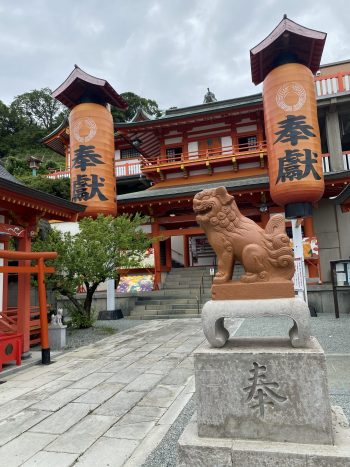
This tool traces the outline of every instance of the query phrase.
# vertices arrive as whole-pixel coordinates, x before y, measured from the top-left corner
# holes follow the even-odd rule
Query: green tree
[[[70,200],[70,178],[51,179],[47,177],[38,175],[34,177],[31,175],[27,175],[19,177],[22,182],[27,186],[44,192],[50,194],[57,196],[64,199]]]
[[[141,225],[147,221],[139,215],[132,217],[125,215],[116,217],[99,215],[96,220],[88,217],[83,219],[79,222],[80,232],[73,236],[69,233],[62,233],[53,229],[49,231],[46,239],[42,239],[38,236],[33,244],[33,251],[57,251],[59,257],[51,263],[56,269],[56,273],[46,276],[47,286],[53,290],[68,298],[73,307],[75,316],[78,316],[79,327],[91,327],[91,308],[93,296],[99,284],[110,278],[119,282],[118,268],[132,268],[139,267],[144,256],[146,249],[150,246],[151,240],[142,230]],[[86,295],[82,304],[76,297],[77,288],[83,285],[86,289]]]
[[[35,125],[48,131],[54,128],[64,117],[66,113],[63,106],[55,99],[51,97],[52,91],[48,88],[44,88],[39,90],[35,90],[20,95],[15,98],[10,107],[15,110],[21,117],[27,121],[28,125]]]
[[[113,118],[115,122],[125,122],[131,120],[139,107],[142,107],[147,113],[156,117],[161,117],[161,112],[156,101],[149,99],[141,97],[131,92],[125,92],[120,95],[127,101],[129,106],[127,110],[122,110],[112,107],[112,112]]]

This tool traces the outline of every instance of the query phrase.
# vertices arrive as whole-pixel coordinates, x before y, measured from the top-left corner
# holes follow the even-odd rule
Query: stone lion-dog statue
[[[240,277],[240,283],[274,282],[289,281],[290,283],[294,273],[294,259],[293,252],[289,245],[289,239],[285,230],[284,215],[276,215],[270,218],[264,230],[252,220],[242,215],[238,208],[233,196],[229,195],[224,186],[212,189],[206,189],[196,194],[193,201],[193,207],[198,224],[203,228],[210,244],[216,253],[218,269],[213,281],[214,284],[223,284],[231,281],[235,262],[239,261],[243,266],[246,272]]]

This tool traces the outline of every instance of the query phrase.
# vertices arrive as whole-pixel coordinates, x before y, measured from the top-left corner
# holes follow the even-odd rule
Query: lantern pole
[[[307,296],[306,279],[305,268],[304,264],[303,243],[302,239],[301,218],[296,219],[291,219],[293,240],[294,256],[295,272],[293,280],[294,282],[294,288],[297,293],[299,298],[303,299],[307,305],[308,301]]]
[[[107,279],[106,283],[107,285],[107,311],[113,311],[116,309],[115,306],[115,280],[113,279]]]

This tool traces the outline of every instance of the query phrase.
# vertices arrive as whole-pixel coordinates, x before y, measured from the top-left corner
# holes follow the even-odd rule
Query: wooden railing
[[[64,170],[66,171],[58,171],[52,172],[48,174],[44,175],[48,178],[53,179],[70,178],[70,171],[68,170]]]
[[[323,171],[324,173],[328,173],[332,171],[331,161],[331,157],[329,153],[324,153],[326,154],[322,154],[322,163]],[[343,169],[346,170],[350,170],[350,151],[343,151],[342,157],[343,161]]]
[[[350,70],[345,72],[341,72],[336,74],[321,76],[316,76],[315,80],[316,96],[322,96],[331,95],[346,91],[350,91]]]
[[[18,308],[14,307],[9,307],[9,308],[0,312],[0,334],[10,334],[17,333]],[[30,345],[32,346],[40,344],[40,310],[38,306],[30,306]]]
[[[115,165],[115,169],[116,177],[120,177],[141,174],[141,161],[135,162],[127,162],[121,163],[118,161]],[[48,178],[53,179],[70,178],[70,170],[58,171],[54,172],[44,175]]]
[[[117,163],[116,162],[115,169],[116,177],[120,177],[141,174],[141,162],[131,162],[129,163],[127,162],[123,164]]]
[[[224,159],[237,158],[241,160],[246,159],[250,159],[255,156],[263,156],[267,154],[266,143],[263,142],[258,144],[244,144],[233,146],[233,145],[203,150],[199,150],[177,154],[154,158],[149,160],[147,165],[142,164],[142,169],[147,171],[152,168],[162,166],[169,166],[181,164],[189,165],[196,162],[205,161],[216,161]]]

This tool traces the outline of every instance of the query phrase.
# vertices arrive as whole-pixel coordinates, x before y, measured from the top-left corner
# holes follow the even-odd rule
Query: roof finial
[[[216,102],[217,100],[214,93],[209,90],[211,89],[207,88],[207,91],[209,91],[205,94],[203,103],[205,104],[208,103]]]
[[[287,14],[284,14],[283,17],[283,19],[287,19]]]

